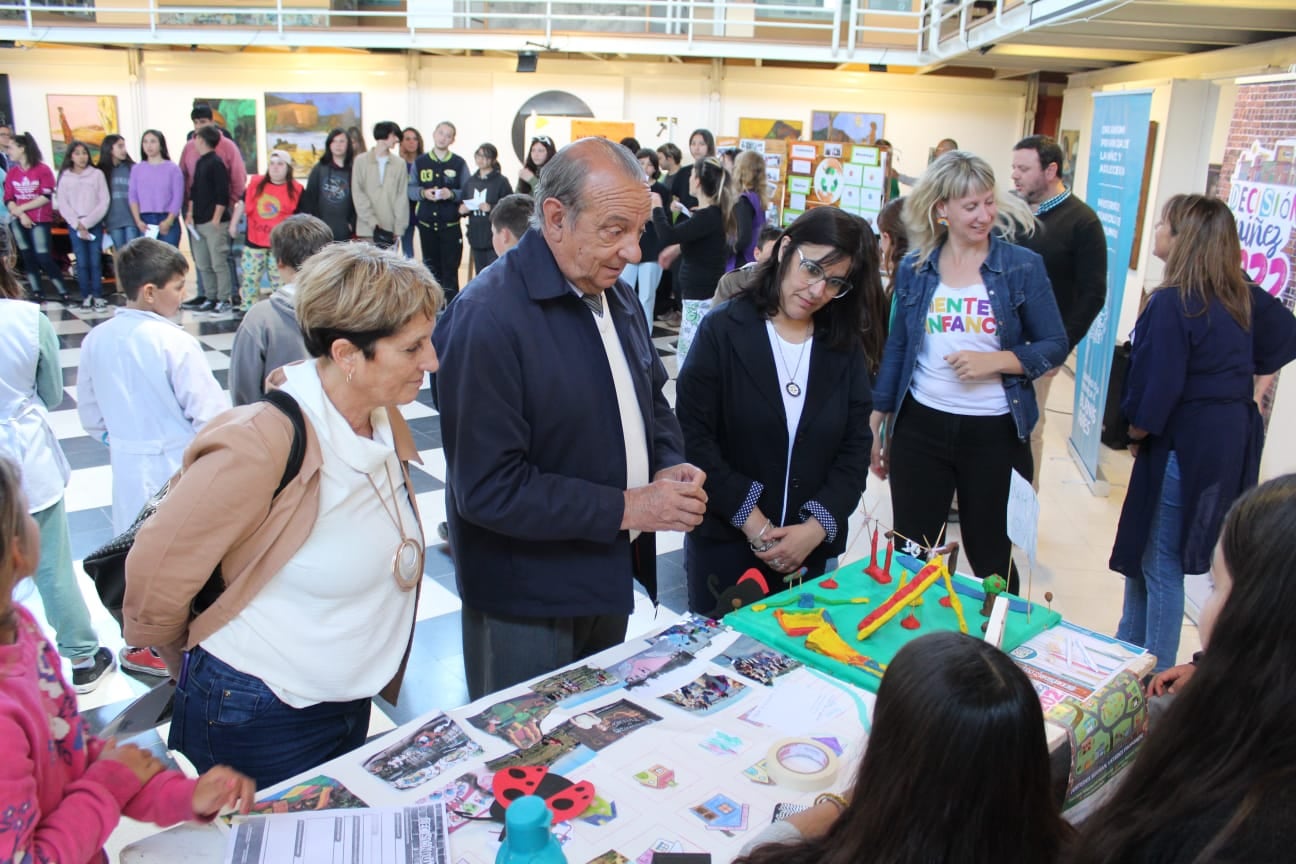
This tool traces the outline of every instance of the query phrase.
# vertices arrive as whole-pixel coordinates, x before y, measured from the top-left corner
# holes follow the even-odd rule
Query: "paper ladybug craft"
[[[543,799],[551,812],[555,823],[571,820],[581,815],[593,802],[595,791],[593,784],[588,781],[573,782],[567,778],[549,771],[546,766],[516,766],[502,769],[494,774],[492,788],[495,800],[490,809],[490,820],[504,823],[505,812],[512,802],[526,795],[535,795]]]

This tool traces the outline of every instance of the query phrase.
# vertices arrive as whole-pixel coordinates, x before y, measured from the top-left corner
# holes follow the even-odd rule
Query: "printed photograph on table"
[[[415,802],[419,804],[426,803],[443,803],[446,809],[448,830],[451,834],[473,821],[487,818],[494,800],[491,788],[492,774],[488,772],[468,772],[456,778],[453,782]]]
[[[655,636],[645,639],[650,644],[667,641],[677,649],[695,653],[710,644],[713,637],[724,628],[720,622],[690,613],[687,617],[678,623],[667,628]]]
[[[811,112],[811,140],[872,145],[885,136],[884,131],[885,114],[876,113],[815,110]]]
[[[573,728],[571,733],[578,742],[595,750],[602,750],[634,731],[661,720],[660,716],[628,700],[622,699],[609,705],[600,707],[591,712],[575,715],[569,722]]]
[[[694,714],[707,715],[727,707],[738,699],[746,695],[747,686],[726,676],[705,674],[674,691],[664,694],[660,698]]]
[[[320,158],[329,131],[334,128],[346,129],[352,126],[361,126],[361,93],[329,93],[267,92],[264,97],[267,150],[282,149],[292,156],[295,176],[306,177]]]
[[[801,139],[804,126],[803,121],[799,120],[767,119],[763,118],[739,118],[739,139],[768,139],[797,140]]]
[[[261,800],[252,806],[249,816],[339,809],[351,809],[368,807],[367,803],[336,779],[322,775],[304,781]],[[228,824],[244,817],[232,814],[224,817]]]
[[[433,779],[452,766],[480,755],[484,751],[446,714],[438,714],[405,739],[364,761],[364,769],[398,789],[413,789]]]
[[[496,703],[478,714],[468,718],[469,723],[480,730],[500,738],[520,749],[528,747],[538,742],[543,735],[539,724],[553,709],[556,703],[544,694],[532,692]]]
[[[248,98],[230,99],[196,97],[192,105],[205,104],[212,108],[214,122],[230,133],[242,156],[249,177],[259,172],[256,128],[257,100]]]
[[[535,683],[531,689],[559,705],[577,704],[582,696],[620,683],[618,679],[606,670],[590,666],[582,666],[565,670]]]
[[[738,638],[730,647],[713,659],[716,664],[733,668],[735,672],[766,686],[773,686],[777,678],[803,666],[800,662],[744,634]]]
[[[625,689],[632,689],[643,685],[654,678],[687,665],[695,659],[691,653],[677,649],[669,641],[655,642],[644,650],[609,667],[607,671],[624,683]]]
[[[85,143],[91,151],[92,161],[98,162],[100,144],[108,134],[119,133],[119,119],[117,97],[110,95],[47,95],[47,104],[52,150],[50,161],[52,168],[57,171],[70,142],[77,141]]]

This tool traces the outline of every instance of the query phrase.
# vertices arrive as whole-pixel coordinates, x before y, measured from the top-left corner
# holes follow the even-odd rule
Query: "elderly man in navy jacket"
[[[478,276],[449,307],[433,337],[442,364],[436,382],[447,465],[447,517],[462,602],[464,664],[472,698],[524,681],[621,642],[633,607],[633,580],[640,582],[656,600],[654,531],[688,531],[700,523],[705,511],[704,472],[684,462],[681,430],[662,391],[668,376],[653,347],[637,296],[618,277],[625,265],[639,260],[639,236],[651,213],[648,186],[633,153],[602,139],[584,139],[567,146],[548,163],[537,187],[532,227],[517,246]]]

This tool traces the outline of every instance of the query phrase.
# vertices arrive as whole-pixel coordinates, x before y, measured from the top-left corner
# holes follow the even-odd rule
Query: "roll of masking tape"
[[[776,784],[799,791],[816,791],[830,786],[838,774],[839,763],[835,754],[822,743],[806,738],[789,738],[777,741],[771,746],[767,758],[767,773]]]

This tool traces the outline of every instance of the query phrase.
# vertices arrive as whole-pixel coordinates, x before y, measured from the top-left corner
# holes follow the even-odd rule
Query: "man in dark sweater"
[[[226,263],[229,245],[229,226],[230,176],[223,161],[215,151],[221,140],[221,135],[214,126],[206,125],[196,130],[194,141],[199,157],[195,165],[186,221],[192,229],[191,246],[196,268],[201,274],[206,286],[216,286],[215,301],[210,298],[195,311],[231,312],[234,298],[232,276]]]
[[[1107,243],[1101,223],[1095,212],[1067,188],[1061,180],[1063,153],[1057,142],[1049,136],[1033,135],[1018,141],[1013,150],[1012,175],[1017,194],[1030,204],[1040,223],[1033,235],[1022,239],[1021,244],[1041,255],[1063,319],[1068,341],[1068,351],[1073,350],[1086,333],[1106,301]],[[1031,445],[1034,462],[1033,486],[1039,488],[1047,398],[1059,366],[1034,381],[1040,418],[1032,431]]]
[[[447,304],[458,291],[463,241],[459,208],[462,201],[462,188],[470,173],[466,161],[449,150],[456,137],[456,129],[452,123],[443,120],[434,130],[432,150],[419,156],[414,165],[414,171],[409,184],[410,199],[419,202],[416,214],[423,261],[443,289]]]

